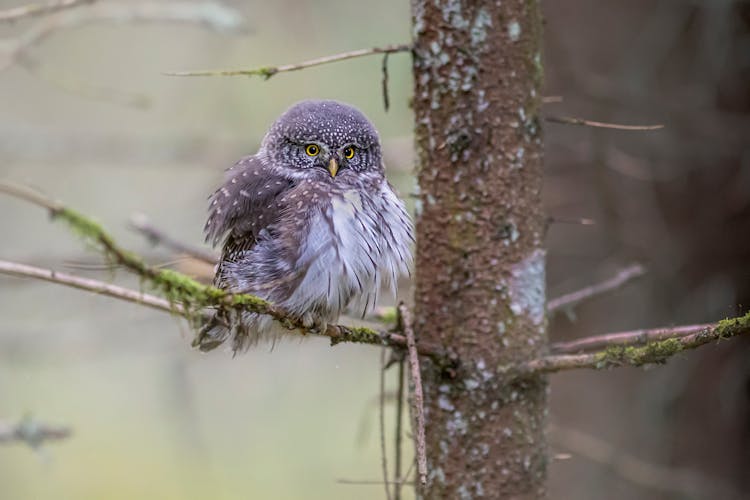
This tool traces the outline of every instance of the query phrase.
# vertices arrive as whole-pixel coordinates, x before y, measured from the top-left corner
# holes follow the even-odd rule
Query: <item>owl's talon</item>
[[[313,328],[315,324],[315,322],[312,314],[308,312],[309,313],[304,313],[301,318],[301,321],[305,329],[309,330]]]
[[[307,332],[313,334],[322,334],[326,332],[328,325],[326,321],[320,319],[315,317],[312,313],[304,313],[300,319],[302,324]]]

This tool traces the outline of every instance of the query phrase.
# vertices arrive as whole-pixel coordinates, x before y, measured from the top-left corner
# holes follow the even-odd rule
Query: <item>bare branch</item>
[[[135,214],[131,216],[130,223],[132,228],[146,237],[151,244],[156,245],[161,245],[178,253],[185,254],[196,259],[207,263],[213,265],[217,263],[217,257],[208,251],[185,244],[168,235],[153,225],[145,214]]]
[[[592,127],[597,128],[603,128],[633,131],[643,131],[656,130],[664,128],[664,124],[644,125],[629,125],[601,122],[574,117],[558,116],[545,116],[545,121],[552,123],[575,125]]]
[[[69,437],[73,433],[69,427],[59,426],[55,426],[43,423],[29,417],[25,417],[20,422],[13,424],[6,422],[0,421],[0,444],[7,444],[15,442],[22,442],[33,448],[38,448],[47,441],[61,440]]]
[[[415,431],[416,449],[417,472],[419,479],[419,483],[422,487],[426,485],[427,479],[427,468],[426,449],[424,403],[423,391],[422,387],[420,367],[410,312],[402,302],[398,307],[399,318],[399,322],[406,338],[407,343],[408,359],[413,387],[413,405],[416,427]]]
[[[169,76],[260,76],[266,79],[270,78],[278,73],[302,70],[306,68],[328,64],[345,60],[379,54],[386,54],[410,51],[413,47],[409,44],[388,45],[388,46],[363,49],[312,59],[301,63],[276,66],[263,67],[252,69],[228,70],[216,70],[194,71],[172,72],[164,73]]]
[[[0,181],[0,192],[47,209],[53,214],[63,209],[63,205],[47,197],[35,189],[25,186],[5,181]]]
[[[571,308],[583,301],[619,288],[628,282],[645,274],[646,270],[639,264],[633,264],[620,270],[616,275],[600,283],[586,287],[582,289],[559,297],[548,301],[547,308],[549,314],[553,314],[565,309]]]
[[[104,282],[59,272],[18,263],[0,260],[0,274],[4,274],[19,277],[28,277],[59,284],[142,305],[165,312],[183,315],[184,312],[180,304],[172,304],[166,299]]]
[[[0,22],[14,22],[24,18],[29,18],[51,14],[63,10],[95,2],[97,0],[57,0],[42,5],[34,4],[15,7],[0,11]]]
[[[636,367],[651,364],[662,364],[671,357],[681,352],[699,347],[708,343],[750,333],[750,311],[744,316],[720,321],[709,325],[696,325],[692,327],[679,327],[679,333],[657,341],[648,343],[642,346],[625,346],[616,344],[594,353],[578,354],[554,354],[516,364],[500,366],[498,371],[502,376],[521,377],[543,373],[552,373],[566,370],[586,368],[599,369],[626,366]],[[621,338],[629,336],[632,332],[609,334],[609,338]],[[683,334],[684,330],[693,328],[693,333]],[[663,328],[652,331],[665,332]]]
[[[414,484],[409,481],[401,481],[397,483],[393,482],[385,482],[381,480],[362,480],[340,479],[335,480],[338,484],[355,485],[377,485],[390,484],[405,485]]]
[[[652,329],[644,329],[587,337],[565,342],[557,342],[550,345],[551,352],[558,354],[568,354],[607,348],[613,346],[642,345],[653,342],[690,335],[712,327],[714,324],[700,324],[683,326]]]

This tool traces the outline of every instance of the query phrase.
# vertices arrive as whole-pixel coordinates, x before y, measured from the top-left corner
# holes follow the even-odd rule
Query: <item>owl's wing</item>
[[[224,184],[212,194],[209,200],[209,214],[204,230],[208,242],[215,246],[223,241],[222,261],[233,260],[241,252],[251,249],[256,243],[261,231],[278,221],[279,214],[278,203],[280,194],[293,186],[293,182],[280,176],[261,159],[256,156],[248,156],[240,160],[227,171]]]

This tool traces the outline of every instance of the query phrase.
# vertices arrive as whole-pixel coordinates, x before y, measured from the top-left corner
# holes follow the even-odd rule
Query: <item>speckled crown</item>
[[[286,111],[274,122],[264,140],[264,145],[275,140],[280,136],[292,142],[301,143],[312,141],[322,141],[333,147],[341,147],[353,143],[363,148],[369,148],[374,145],[379,145],[379,139],[377,131],[372,124],[363,113],[354,107],[334,100],[306,100],[295,104]]]

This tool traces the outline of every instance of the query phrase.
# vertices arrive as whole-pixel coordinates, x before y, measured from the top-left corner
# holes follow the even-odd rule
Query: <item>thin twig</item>
[[[556,354],[569,354],[602,349],[613,346],[626,346],[641,345],[673,338],[684,337],[711,328],[714,324],[699,324],[673,327],[650,329],[642,329],[630,331],[606,334],[582,338],[570,341],[552,343],[549,350]]]
[[[670,336],[661,340],[648,343],[642,346],[624,346],[617,343],[597,352],[582,354],[553,354],[519,363],[500,366],[498,370],[500,375],[512,377],[523,377],[543,373],[550,373],[581,368],[600,369],[627,366],[637,367],[649,364],[661,364],[671,357],[681,352],[699,347],[708,343],[750,333],[750,311],[745,316],[720,321],[712,324],[678,327],[679,334]],[[631,331],[598,337],[596,342],[601,342],[602,337],[620,339],[633,336]],[[664,335],[667,329],[661,328],[645,332],[646,337],[652,334]],[[685,329],[693,329],[693,333],[683,334]]]
[[[628,282],[645,274],[646,272],[645,268],[639,264],[633,264],[618,271],[616,275],[604,281],[564,295],[549,301],[547,305],[548,314],[553,314],[562,310],[569,309],[581,302],[595,296],[603,294],[616,289],[622,286]]]
[[[385,435],[385,369],[387,349],[384,346],[381,350],[379,371],[380,375],[379,396],[379,433],[380,441],[381,463],[383,482],[387,500],[392,500],[391,491],[388,482],[388,472],[387,455]]]
[[[602,122],[573,117],[561,116],[545,116],[544,118],[547,122],[591,127],[633,131],[643,131],[656,130],[664,128],[664,124],[644,125],[628,125]]]
[[[278,73],[302,70],[303,69],[355,58],[363,57],[378,54],[386,54],[411,51],[412,47],[411,44],[399,44],[380,47],[376,47],[351,51],[338,54],[321,57],[295,64],[276,66],[263,67],[251,69],[229,70],[215,70],[172,72],[164,73],[169,76],[260,76],[266,79],[270,78]]]
[[[401,500],[401,485],[403,481],[401,472],[402,466],[402,428],[403,406],[405,379],[405,361],[402,356],[398,364],[398,385],[396,405],[396,420],[395,443],[394,484],[395,482],[394,493],[394,500]]]
[[[21,19],[51,14],[59,11],[76,7],[81,5],[90,4],[97,0],[56,0],[43,5],[35,4],[15,7],[0,11],[0,22],[14,22]]]
[[[410,312],[402,302],[398,307],[401,328],[406,336],[408,357],[413,388],[413,402],[416,425],[415,433],[416,445],[416,450],[417,472],[419,479],[419,483],[423,488],[427,482],[427,470],[424,403],[420,366]]]
[[[28,277],[59,284],[142,305],[168,313],[184,314],[185,312],[180,304],[172,304],[167,300],[160,297],[100,281],[76,276],[56,271],[18,263],[0,260],[0,274],[4,274],[19,277]]]
[[[130,219],[130,226],[135,230],[145,236],[152,245],[161,245],[169,249],[179,253],[185,254],[196,259],[207,263],[213,265],[217,264],[217,257],[208,251],[185,244],[170,236],[150,223],[148,217],[143,214],[133,214]]]
[[[12,424],[7,422],[0,421],[0,444],[5,444],[15,442],[22,442],[33,448],[37,448],[47,441],[61,440],[69,437],[73,433],[69,427],[61,426],[55,426],[40,422],[30,417],[24,417],[20,422]]]
[[[335,480],[338,484],[355,485],[372,485],[397,484],[393,482],[385,482],[381,480],[362,480],[340,479]],[[402,481],[397,485],[408,485],[413,483],[409,481]]]

